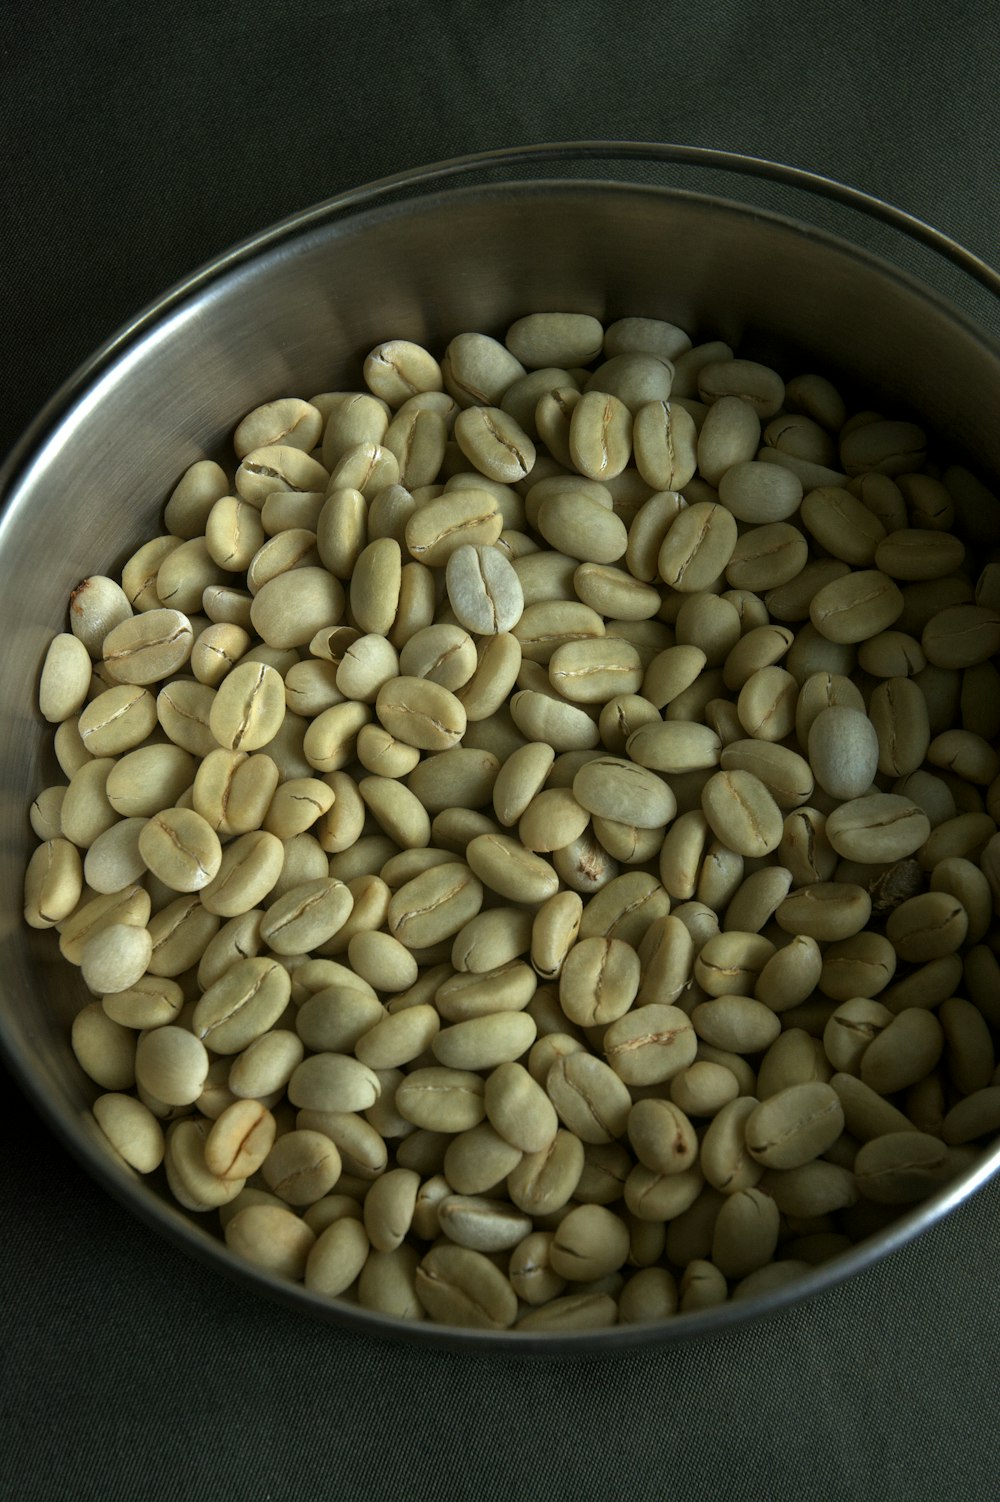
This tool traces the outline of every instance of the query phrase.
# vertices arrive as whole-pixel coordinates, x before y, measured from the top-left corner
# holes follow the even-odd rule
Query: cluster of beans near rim
[[[52,928],[92,994],[72,1026],[75,1056],[100,1091],[93,1114],[116,1153],[139,1174],[160,1171],[181,1206],[217,1221],[233,1253],[322,1295],[402,1318],[495,1329],[567,1330],[658,1319],[781,1286],[871,1234],[970,1165],[1000,1126],[1000,981],[994,920],[999,897],[1000,570],[985,541],[998,505],[977,477],[931,451],[919,425],[875,411],[848,412],[836,386],[812,372],[790,378],[657,320],[544,313],[520,318],[502,339],[464,332],[436,356],[401,339],[372,350],[357,390],[271,400],[239,424],[230,469],[204,459],[186,471],[166,505],[163,530],[111,577],[83,580],[42,668],[40,699],[64,777],[31,807],[39,843],[25,878],[27,922]]]

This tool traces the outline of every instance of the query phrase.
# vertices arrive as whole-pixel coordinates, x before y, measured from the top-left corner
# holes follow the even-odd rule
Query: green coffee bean
[[[192,1026],[195,1034],[216,1053],[234,1054],[242,1051],[256,1038],[267,1032],[284,1012],[290,993],[290,982],[287,971],[274,960],[266,958],[249,958],[237,962],[203,993],[192,1014]]]
[[[650,873],[636,871],[613,877],[586,905],[581,921],[580,937],[597,936],[620,939],[635,947],[640,944],[649,925],[659,917],[668,915],[669,902],[662,887]]]
[[[780,1212],[773,1198],[758,1188],[751,1187],[737,1190],[727,1196],[716,1217],[711,1247],[712,1261],[727,1278],[740,1279],[770,1263],[777,1247],[780,1218]]]
[[[206,820],[193,810],[175,807],[166,809],[145,822],[138,836],[138,852],[149,871],[174,891],[187,892],[200,890],[211,882],[218,872],[222,859],[222,848],[217,835]]]
[[[715,1265],[706,1259],[693,1259],[684,1270],[679,1287],[679,1307],[682,1312],[711,1308],[725,1302],[728,1292],[725,1276]]]
[[[660,1083],[671,1079],[694,1061],[697,1048],[697,1038],[691,1021],[683,1011],[672,1005],[653,1002],[644,1004],[622,1016],[608,1027],[603,1037],[603,1050],[608,1063],[617,1075],[628,1085],[644,1085]]]
[[[697,470],[709,484],[717,486],[728,469],[735,464],[753,459],[758,447],[760,436],[760,419],[752,403],[739,396],[720,396],[709,408],[697,437]]]
[[[783,467],[764,464],[752,459],[732,464],[726,469],[719,482],[719,499],[738,520],[759,525],[784,521],[797,511],[802,501],[802,484],[791,470]]]
[[[567,1017],[581,1026],[595,1026],[612,1022],[621,1017],[629,1010],[637,992],[640,978],[640,964],[638,954],[630,945],[620,940],[589,936],[580,940],[569,952],[560,975],[560,1003]]]
[[[931,737],[927,701],[917,683],[908,677],[891,676],[877,686],[872,695],[869,710],[870,722],[876,733],[878,744],[878,771],[897,776],[904,776],[917,770],[926,757]]]
[[[327,1052],[309,1054],[296,1068],[289,1079],[288,1097],[292,1104],[308,1110],[350,1112],[366,1110],[378,1100],[381,1090],[379,1080],[372,1070],[350,1055]]]
[[[226,918],[238,916],[251,910],[272,891],[279,878],[285,858],[285,847],[277,837],[262,830],[255,830],[240,836],[226,846],[216,875],[200,892],[201,902],[208,912]]]
[[[564,1216],[555,1231],[549,1254],[549,1261],[554,1271],[569,1282],[589,1282],[616,1270],[624,1264],[629,1252],[629,1237],[627,1227],[619,1217],[603,1206],[592,1204],[577,1206]]]
[[[914,1130],[885,1133],[865,1143],[857,1155],[854,1172],[858,1189],[865,1198],[881,1204],[894,1205],[910,1204],[939,1188],[952,1176],[953,1170],[947,1146],[939,1139]]]
[[[582,915],[582,900],[577,892],[565,891],[554,894],[540,905],[532,919],[531,940],[531,963],[542,978],[552,980],[557,978],[578,934]]]
[[[467,848],[466,857],[472,870],[482,883],[500,896],[513,900],[541,903],[554,894],[558,885],[558,875],[543,858],[527,850],[512,838],[500,835],[483,834],[474,838]]]
[[[152,957],[153,941],[148,930],[126,922],[107,924],[87,939],[83,947],[80,966],[84,981],[92,992],[99,995],[125,990],[138,982],[145,973]]]
[[[752,774],[762,783],[781,810],[796,807],[812,797],[815,790],[812,768],[808,762],[789,747],[767,740],[742,738],[743,725],[739,725],[740,737],[729,742],[722,750],[720,760],[723,771],[743,770]]]
[[[629,1211],[640,1221],[668,1222],[682,1214],[696,1201],[706,1181],[701,1169],[696,1166],[679,1172],[662,1174],[639,1163],[628,1172],[624,1187],[624,1199]]]
[[[660,549],[657,564],[659,576],[666,584],[679,591],[693,593],[707,589],[723,574],[732,556],[737,540],[736,522],[731,512],[722,506],[711,502],[695,502],[680,513],[667,532]]]
[[[926,453],[926,436],[916,424],[876,418],[850,430],[849,434],[842,436],[840,444],[840,460],[848,474],[855,474],[870,470],[883,474],[898,475],[919,467]]]
[[[919,963],[933,960],[955,952],[964,943],[968,930],[968,915],[960,900],[946,891],[928,891],[903,902],[889,914],[885,934],[902,960]]]
[[[762,1102],[747,1120],[745,1127],[747,1147],[755,1159],[770,1168],[787,1169],[798,1168],[820,1156],[838,1139],[844,1128],[844,1112],[836,1092],[828,1085],[819,1082],[791,1086],[772,1095]]]
[[[726,395],[737,395],[750,403],[762,419],[772,417],[779,410],[784,397],[784,383],[775,371],[759,363],[745,359],[715,358],[702,365],[697,373],[697,388],[701,399],[711,404]]]
[[[691,1013],[691,1022],[698,1036],[715,1047],[742,1054],[752,1054],[763,1050],[778,1036],[782,1025],[777,1015],[768,1007],[752,998],[738,995],[723,995],[698,1004]]]
[[[103,662],[116,683],[147,685],[169,677],[186,663],[193,647],[194,633],[188,617],[177,609],[158,608],[124,619],[108,633],[103,642]]]
[[[630,1143],[640,1162],[657,1173],[673,1173],[686,1171],[697,1161],[698,1141],[694,1128],[682,1109],[672,1101],[654,1098],[635,1101],[629,1114],[627,1130]]]
[[[593,815],[631,824],[641,828],[655,828],[663,826],[672,818],[676,808],[676,800],[668,785],[653,773],[625,758],[597,757],[581,768],[573,782],[573,795],[583,808]]]
[[[129,618],[135,608],[150,608],[145,604],[139,607],[128,592],[109,578],[99,574],[82,580],[71,593],[69,601],[69,623],[72,634],[79,638],[91,657],[96,660],[101,658],[104,639],[113,628]],[[148,546],[155,551],[168,552],[177,546],[179,538],[171,536]],[[150,603],[160,604],[155,598]]]
[[[677,403],[664,399],[654,399],[638,405],[634,413],[632,438],[635,464],[642,479],[657,491],[678,491],[692,479],[699,464],[697,428],[691,414]]]
[[[474,467],[488,478],[505,483],[515,483],[525,478],[533,468],[536,454],[532,440],[509,413],[498,407],[488,407],[475,405],[458,412],[454,426],[454,438],[462,452]]]
[[[430,1046],[435,1057],[447,1067],[468,1071],[489,1070],[505,1062],[513,1062],[526,1052],[536,1037],[536,1025],[530,1015],[521,1011],[504,1011],[493,1014],[469,1018],[446,1027],[435,1033]]]
[[[120,1092],[110,1092],[97,1097],[92,1108],[95,1119],[115,1152],[130,1167],[143,1174],[154,1172],[161,1164],[165,1150],[165,1142],[162,1128],[151,1111],[138,1099]]]
[[[200,1213],[226,1205],[242,1192],[245,1181],[240,1178],[227,1180],[211,1173],[205,1164],[204,1147],[209,1131],[209,1122],[196,1119],[184,1119],[173,1122],[167,1131],[164,1164],[168,1186],[175,1199],[186,1209]]]
[[[944,1038],[940,1023],[932,1012],[913,1006],[895,1016],[869,1044],[860,1060],[860,1080],[881,1095],[892,1095],[924,1078],[937,1064],[944,1046]]]
[[[77,847],[68,840],[59,837],[42,842],[32,854],[26,871],[24,885],[24,915],[26,923],[35,928],[54,927],[72,914],[79,903],[83,889],[83,867]]]
[[[712,831],[733,849],[746,856],[761,856],[775,851],[781,842],[783,827],[781,812],[765,785],[752,773],[736,770],[716,773],[705,784],[702,794],[702,807]]]
[[[581,1052],[561,1056],[552,1064],[545,1081],[546,1092],[565,1126],[585,1143],[612,1143],[624,1131],[631,1102],[627,1087],[610,1067],[592,1055]]]
[[[483,1253],[464,1246],[441,1244],[431,1249],[417,1266],[416,1289],[419,1299],[431,1317],[442,1323],[480,1329],[503,1329],[513,1324],[517,1314],[517,1298],[508,1280]]]
[[[46,653],[39,685],[39,708],[44,718],[51,723],[57,723],[79,712],[83,706],[90,686],[92,667],[90,655],[84,643],[73,633],[61,633],[53,638]]]
[[[295,1207],[312,1205],[328,1193],[341,1175],[341,1160],[336,1146],[325,1134],[305,1129],[294,1129],[279,1136],[261,1165],[261,1176],[268,1187],[278,1198]]]
[[[263,663],[238,664],[223,680],[213,702],[210,717],[211,731],[220,746],[230,750],[253,751],[265,746],[279,730],[285,711],[284,684],[275,669]]]
[[[813,721],[808,734],[809,762],[819,784],[833,797],[846,800],[859,797],[869,789],[879,768],[879,738],[871,721],[859,710],[843,706],[836,706],[821,711]]]
[[[740,722],[751,737],[771,742],[781,741],[791,734],[795,721],[795,706],[798,694],[798,686],[793,676],[777,665],[758,669],[749,677],[740,690],[737,707]]]
[[[944,1033],[948,1073],[953,1083],[963,1096],[971,1096],[991,1084],[995,1062],[995,1050],[987,1022],[981,1011],[971,1002],[961,997],[951,997],[942,1002],[938,1010],[938,1018]]]
[[[703,1138],[700,1159],[701,1172],[710,1185],[728,1195],[755,1186],[763,1174],[763,1166],[752,1157],[746,1144],[745,1131],[747,1122],[759,1104],[754,1096],[742,1095],[720,1109],[711,1121]]]
[[[245,1180],[259,1169],[270,1152],[276,1135],[276,1122],[270,1111],[257,1100],[236,1100],[216,1118],[205,1142],[205,1163],[210,1172],[221,1178]]]
[[[568,439],[569,453],[577,470],[586,477],[600,481],[617,476],[625,469],[631,455],[633,418],[628,406],[615,395],[595,389],[586,391],[572,411]]]
[[[845,858],[869,862],[901,860],[918,850],[930,833],[930,824],[923,811],[900,795],[873,793],[843,805],[829,816],[826,823],[826,835],[836,852]]]
[[[438,1066],[429,1066],[411,1071],[400,1084],[396,1092],[396,1108],[412,1125],[434,1131],[455,1133],[471,1129],[484,1119],[483,1080],[477,1073]]]
[[[827,1083],[831,1076],[831,1070],[819,1038],[814,1035],[816,1028],[809,1032],[796,1023],[803,1014],[805,1008],[795,1008],[783,1030],[766,1051],[757,1068],[754,1090],[759,1099],[763,1101],[790,1087],[804,1084]]]
[[[1000,1087],[995,1084],[971,1093],[954,1105],[945,1116],[942,1128],[943,1139],[950,1147],[959,1146],[995,1134],[1000,1127]]]
[[[305,1277],[308,1260],[317,1239],[316,1235],[304,1220],[290,1209],[279,1203],[249,1203],[239,1210],[225,1224],[226,1245],[237,1256],[265,1270],[299,1281]]]
[[[863,641],[892,626],[903,611],[903,596],[889,576],[877,570],[857,570],[824,586],[816,593],[810,606],[810,620],[822,636],[834,643],[848,644]]]
[[[528,1006],[535,994],[537,979],[530,967],[519,959],[483,972],[460,972],[451,974],[433,988],[433,999],[436,1010],[444,1020],[456,1022],[489,1015],[501,1011],[520,1011]]]
[[[957,604],[941,610],[931,618],[923,628],[921,643],[929,663],[942,668],[966,668],[986,661],[1000,649],[1000,613],[988,607],[969,604]]]
[[[732,1071],[722,1064],[707,1060],[697,1060],[674,1076],[670,1082],[670,1098],[687,1116],[712,1117],[739,1093],[739,1083]]]
[[[503,520],[495,498],[483,489],[471,488],[467,490],[454,490],[417,508],[406,525],[405,540],[407,550],[414,560],[433,566],[446,564],[451,554],[461,546],[488,546],[496,543],[502,530]]]
[[[627,756],[640,767],[671,774],[709,769],[718,766],[721,752],[719,736],[709,726],[683,721],[670,722],[658,720],[639,727],[626,741]]]
[[[135,1047],[136,1080],[152,1095],[170,1105],[187,1105],[193,1103],[201,1093],[209,1067],[209,1057],[203,1042],[185,1028],[169,1025],[152,1029],[142,1034]]]
[[[524,604],[522,586],[512,566],[495,547],[463,545],[451,554],[447,562],[446,575],[449,598],[459,620],[470,629],[485,634],[496,634],[511,630],[520,618]]]
[[[404,676],[392,679],[381,687],[375,701],[375,712],[386,729],[403,742],[422,750],[441,752],[457,744],[465,730],[467,721],[464,709],[453,693],[432,681]]]

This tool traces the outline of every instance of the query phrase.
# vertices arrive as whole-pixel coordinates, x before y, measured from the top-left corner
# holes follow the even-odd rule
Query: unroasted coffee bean
[[[747,1147],[755,1159],[770,1168],[790,1169],[799,1167],[818,1157],[836,1142],[844,1128],[843,1109],[835,1091],[828,1085],[818,1083],[791,1086],[770,1096],[758,1106],[745,1125]]]
[[[580,1205],[571,1210],[561,1221],[554,1234],[549,1257],[553,1271],[570,1282],[589,1282],[615,1271],[625,1263],[629,1249],[629,1236],[625,1223],[611,1211],[601,1205]]]
[[[138,838],[138,851],[147,869],[174,891],[186,892],[199,890],[212,881],[219,869],[222,858],[222,848],[217,835],[205,819],[193,810],[175,807],[163,811],[144,823]]]
[[[854,1170],[856,1185],[863,1196],[880,1204],[903,1205],[914,1203],[943,1185],[952,1174],[948,1147],[938,1138],[916,1131],[890,1131],[865,1143],[857,1155]]]
[[[737,770],[717,773],[710,778],[703,789],[701,802],[706,817],[715,834],[739,853],[748,856],[763,856],[775,851],[781,842],[783,827],[781,812],[764,784],[751,773]]]
[[[458,619],[470,629],[486,635],[510,631],[520,618],[524,604],[522,587],[514,569],[497,547],[463,545],[455,550],[448,559],[446,577],[449,598]]]
[[[702,1140],[700,1167],[705,1179],[710,1185],[728,1195],[742,1189],[754,1187],[765,1170],[751,1155],[747,1146],[745,1133],[746,1123],[759,1104],[754,1096],[742,1095],[723,1107],[711,1121]]]
[[[819,632],[829,641],[839,643],[854,643],[865,640],[890,627],[902,613],[904,603],[902,594],[889,576],[878,570],[858,570],[821,588],[814,597],[810,609],[810,619]]]
[[[870,863],[903,859],[918,850],[930,833],[929,821],[921,809],[900,795],[873,793],[844,804],[830,815],[826,822],[826,836],[838,854],[846,858]]]
[[[527,850],[518,842],[509,837],[484,833],[471,840],[465,852],[470,866],[483,884],[502,897],[530,902],[541,902],[554,895],[558,886],[558,877],[553,868],[542,857]]]
[[[503,1329],[513,1324],[517,1313],[517,1298],[508,1280],[484,1253],[463,1246],[442,1244],[432,1248],[419,1264],[416,1274],[416,1290],[421,1302],[431,1317],[445,1323],[480,1329]]]
[[[808,748],[810,764],[817,780],[826,792],[839,799],[844,800],[860,797],[871,785],[879,765],[879,740],[870,720],[862,711],[846,707],[832,707],[820,712],[809,729]]]
[[[690,1019],[681,1009],[672,1005],[651,1002],[630,1011],[611,1024],[604,1033],[603,1048],[605,1056],[612,1069],[627,1085],[659,1084],[669,1080],[693,1063],[697,1053],[698,1041]]]
[[[925,1078],[938,1062],[944,1046],[944,1038],[941,1026],[934,1014],[922,1008],[912,1007],[897,1015],[871,1042],[860,1059],[860,1075],[861,1081],[882,1095],[892,1095]]]
[[[697,502],[680,513],[669,529],[660,548],[657,565],[660,578],[674,589],[688,593],[700,591],[708,588],[721,577],[732,556],[737,540],[737,527],[731,512],[722,506],[711,502]]]
[[[142,685],[150,684],[166,678],[180,669],[187,661],[193,647],[194,633],[186,615],[175,609],[157,609],[127,618],[109,632],[103,643],[103,661],[115,682]]]
[[[942,1135],[945,1142],[951,1146],[959,1146],[995,1134],[1000,1123],[1000,1086],[993,1085],[971,1093],[955,1104],[945,1117],[942,1126]]]
[[[697,1161],[698,1141],[694,1128],[682,1109],[672,1101],[654,1098],[636,1101],[629,1115],[628,1126],[629,1140],[638,1158],[646,1167],[661,1173],[681,1172],[691,1167]]]
[[[631,1102],[627,1087],[610,1067],[590,1054],[581,1052],[564,1055],[552,1065],[545,1082],[546,1092],[565,1126],[586,1143],[611,1143],[624,1132]]]
[[[632,447],[632,416],[627,405],[615,395],[595,390],[585,393],[572,412],[569,434],[569,452],[575,466],[583,475],[595,480],[605,480],[619,475],[628,463]]]
[[[773,1198],[759,1189],[752,1187],[738,1190],[726,1198],[716,1218],[712,1241],[712,1262],[729,1278],[742,1278],[770,1262],[777,1247],[780,1217],[778,1207]]]
[[[102,1131],[115,1151],[130,1167],[143,1174],[154,1172],[163,1160],[165,1144],[162,1128],[151,1110],[135,1097],[119,1092],[109,1092],[100,1096],[94,1101],[93,1113]]]
[[[219,745],[231,750],[252,751],[265,746],[279,730],[285,711],[284,685],[276,670],[264,663],[245,663],[237,666],[225,679],[213,701],[210,720],[211,731]]]

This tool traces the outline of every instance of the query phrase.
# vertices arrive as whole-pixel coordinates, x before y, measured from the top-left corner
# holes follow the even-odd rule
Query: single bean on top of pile
[[[91,993],[71,1029],[75,1056],[99,1091],[93,1111],[112,1149],[138,1173],[161,1173],[182,1207],[215,1220],[233,1253],[314,1293],[393,1316],[480,1328],[562,1331],[660,1319],[782,1285],[865,1238],[968,1166],[1000,1127],[1000,935],[1000,565],[991,552],[999,503],[912,421],[869,409],[849,414],[839,388],[819,373],[790,377],[656,319],[541,312],[518,319],[502,339],[460,332],[441,355],[395,338],[370,351],[357,389],[267,401],[238,424],[231,463],[195,462],[167,499],[162,528],[112,577],[84,579],[42,666],[39,700],[62,776],[31,805],[38,845],[25,875],[26,922],[52,929]]]

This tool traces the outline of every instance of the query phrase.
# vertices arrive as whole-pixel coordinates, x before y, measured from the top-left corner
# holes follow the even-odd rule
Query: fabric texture
[[[992,1183],[927,1233],[852,1280],[767,1320],[706,1341],[686,1341],[608,1358],[536,1358],[436,1351],[359,1337],[264,1301],[181,1255],[84,1176],[5,1074],[7,1112],[3,1134],[0,1495],[22,1502],[310,1502],[323,1499],[489,1502],[503,1498],[701,1502],[838,1502],[869,1495],[890,1502],[984,1501],[997,1495],[1000,1183]],[[382,175],[460,153],[547,140],[604,138],[685,142],[782,161],[853,184],[929,222],[996,266],[1000,260],[1000,122],[996,107],[1000,32],[985,0],[938,5],[715,3],[690,8],[669,0],[506,0],[248,0],[242,5],[181,0],[162,11],[129,4],[15,3],[0,10],[0,138],[5,166],[5,211],[0,224],[0,304],[3,308],[1,450],[5,450],[75,367],[154,297],[225,248],[299,208]]]

